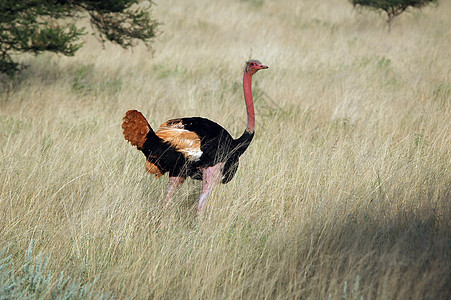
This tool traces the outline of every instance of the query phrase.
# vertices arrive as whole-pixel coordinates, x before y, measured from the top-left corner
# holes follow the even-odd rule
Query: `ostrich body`
[[[177,190],[183,183],[187,177],[203,181],[203,186],[198,206],[198,213],[201,218],[203,215],[207,198],[212,189],[220,182],[227,183],[233,178],[238,168],[239,158],[245,151],[251,142],[254,135],[255,119],[251,83],[252,76],[259,70],[269,68],[256,60],[249,60],[245,66],[243,78],[243,85],[247,114],[247,126],[244,132],[238,139],[234,139],[222,126],[208,119],[199,117],[192,117],[172,119],[162,124],[158,130],[154,132],[144,116],[136,110],[128,110],[124,118],[122,126],[125,139],[135,146],[145,155],[146,159],[145,165],[148,172],[159,177],[168,172],[169,176],[169,185],[167,194],[165,198],[165,203],[170,203]]]

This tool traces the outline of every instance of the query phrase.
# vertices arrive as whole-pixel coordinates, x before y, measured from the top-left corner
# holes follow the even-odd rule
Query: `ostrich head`
[[[262,64],[260,61],[256,60],[249,60],[248,62],[247,60],[245,67],[244,72],[249,74],[251,75],[255,74],[258,70],[262,69],[266,69],[269,67],[267,66]]]

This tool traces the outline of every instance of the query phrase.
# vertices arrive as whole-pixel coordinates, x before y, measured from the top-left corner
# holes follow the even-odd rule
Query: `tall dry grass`
[[[110,45],[101,46],[89,36],[83,49],[73,58],[46,55],[21,58],[31,67],[14,80],[1,84],[0,109],[0,245],[20,260],[32,238],[37,252],[50,253],[50,267],[56,275],[61,271],[85,282],[95,282],[95,289],[113,292],[115,298],[156,299],[296,299],[445,299],[450,297],[451,273],[451,18],[451,3],[442,0],[439,6],[403,14],[395,20],[390,34],[382,17],[373,12],[356,12],[347,1],[198,1],[158,1],[153,13],[163,24],[152,55],[140,46],[129,52]],[[120,124],[126,109],[142,110],[154,127],[171,117],[202,116],[215,120],[236,137],[245,129],[246,119],[241,87],[242,65],[252,56],[271,67],[253,76],[257,116],[255,140],[242,158],[239,171],[232,182],[216,189],[209,200],[206,220],[199,225],[194,209],[200,193],[200,182],[188,181],[177,195],[174,209],[168,212],[161,201],[167,187],[166,177],[158,180],[144,173],[144,157],[123,140]]]

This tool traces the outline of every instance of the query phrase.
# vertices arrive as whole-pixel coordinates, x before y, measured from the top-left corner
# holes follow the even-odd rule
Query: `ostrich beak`
[[[260,65],[260,68],[263,69],[268,69],[269,67],[265,65]]]

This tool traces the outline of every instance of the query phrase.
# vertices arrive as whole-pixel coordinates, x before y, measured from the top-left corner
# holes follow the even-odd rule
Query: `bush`
[[[147,1],[147,6],[137,5],[140,0],[20,0],[2,0],[0,6],[0,73],[11,75],[20,69],[20,65],[13,60],[11,55],[25,52],[38,54],[44,51],[49,51],[69,56],[73,55],[82,46],[78,41],[79,37],[86,34],[85,28],[75,25],[78,19],[88,16],[98,38],[102,42],[107,40],[126,48],[134,46],[137,41],[142,41],[149,47],[152,40],[155,36],[158,25],[157,21],[151,18],[150,12],[152,3]]]
[[[416,8],[420,8],[425,6],[431,3],[437,3],[437,0],[349,0],[353,5],[355,7],[364,7],[376,10],[380,10],[384,11],[387,15],[387,22],[390,30],[393,19],[405,11],[410,7]]]
[[[36,259],[32,259],[33,249],[33,240],[25,254],[25,262],[23,266],[20,266],[18,272],[15,268],[13,259],[11,255],[5,257],[5,249],[0,252],[0,299],[100,299],[107,299],[112,298],[107,294],[99,293],[95,293],[92,287],[95,282],[88,284],[84,284],[79,280],[74,280],[62,273],[54,279],[52,279],[52,272],[46,269],[50,258],[49,254],[44,257],[41,252]]]

